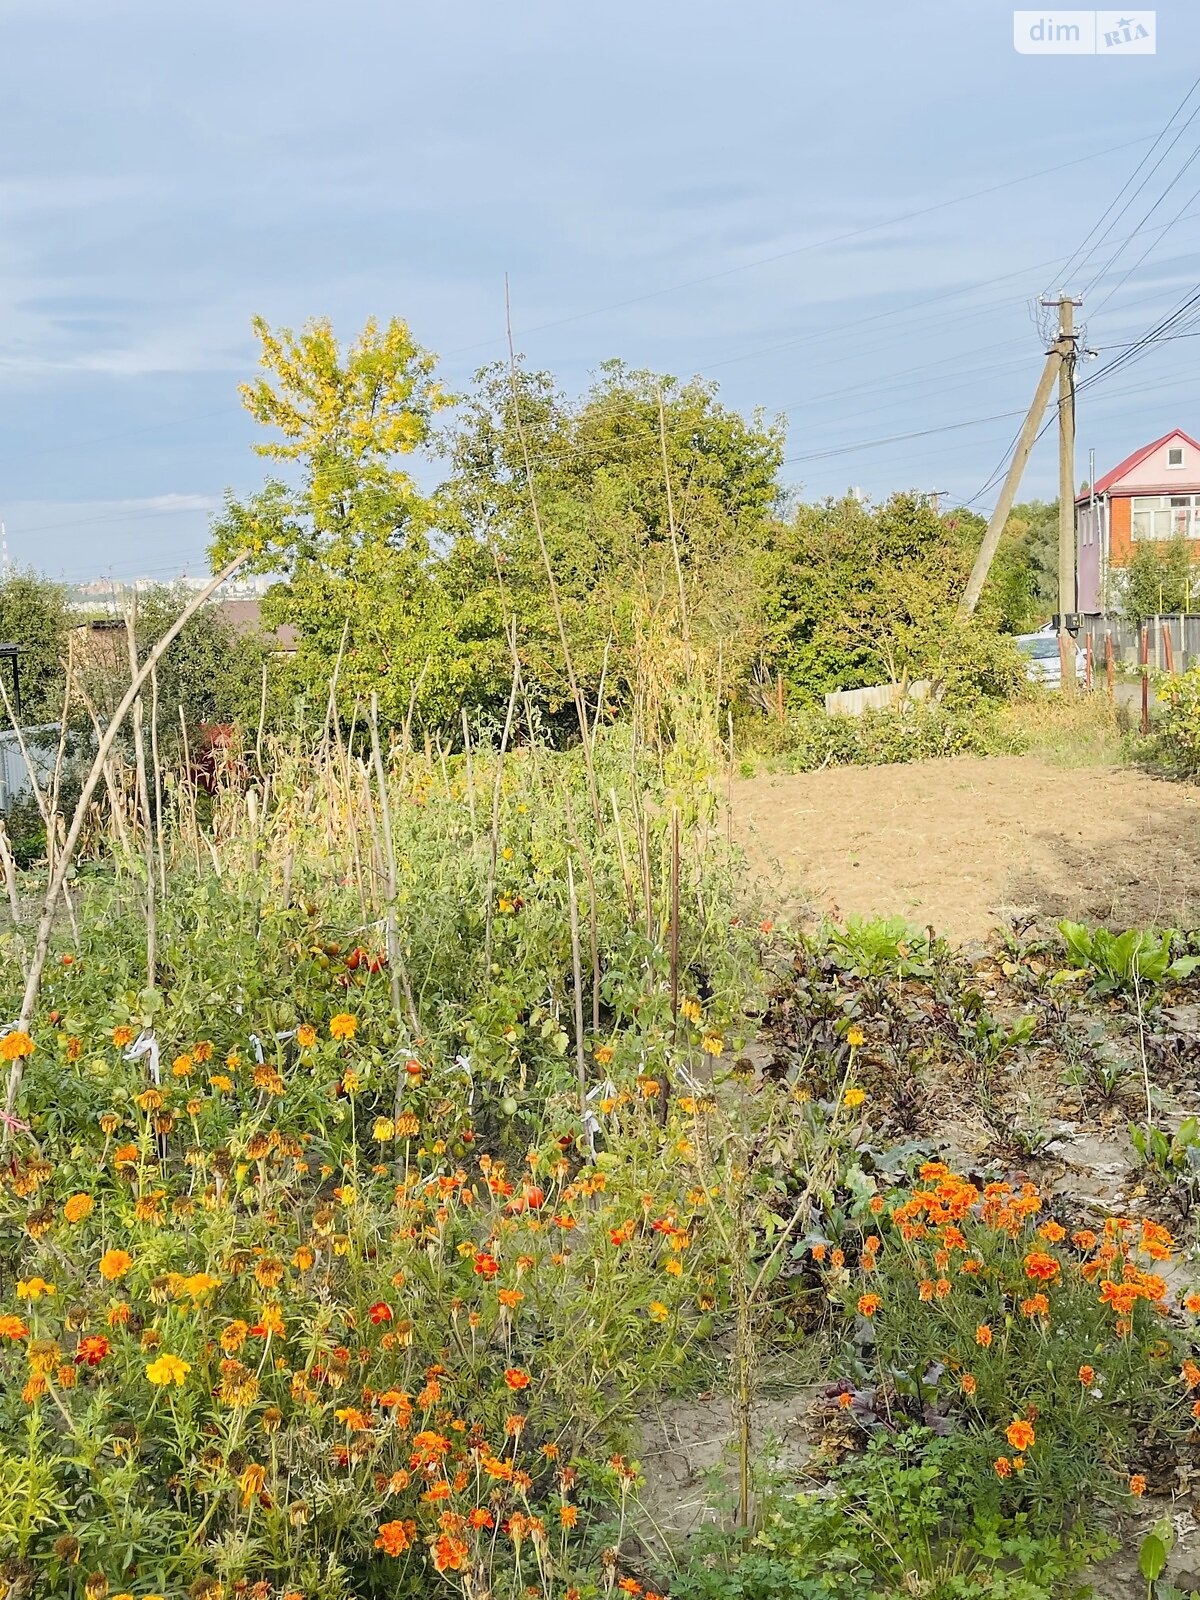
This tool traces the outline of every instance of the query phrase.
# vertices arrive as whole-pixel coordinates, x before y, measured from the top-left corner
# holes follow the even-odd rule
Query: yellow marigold
[[[859,1048],[864,1044],[866,1036],[864,1030],[856,1024],[852,1024],[847,1030],[846,1036],[847,1042],[852,1048]]]
[[[133,1038],[133,1031],[131,1027],[124,1025],[118,1025],[112,1029],[112,1042],[116,1048],[122,1049],[129,1045]]]
[[[192,1056],[187,1054],[183,1054],[174,1059],[172,1066],[172,1075],[178,1078],[184,1078],[190,1076],[194,1068],[194,1060]]]
[[[35,1044],[27,1032],[20,1030],[13,1030],[0,1039],[0,1057],[7,1061],[12,1062],[32,1054],[35,1048]]]
[[[18,1300],[36,1301],[43,1296],[52,1297],[56,1294],[56,1286],[38,1275],[27,1280],[16,1282],[16,1296]]]
[[[101,1276],[108,1281],[116,1281],[129,1271],[133,1264],[133,1259],[129,1253],[121,1249],[109,1249],[101,1258],[98,1265]]]
[[[296,1039],[298,1046],[302,1049],[310,1049],[315,1045],[317,1038],[317,1030],[312,1024],[301,1024],[296,1031]]]
[[[189,1363],[171,1354],[163,1354],[148,1364],[145,1370],[147,1379],[156,1386],[167,1386],[174,1383],[181,1387],[192,1368]]]
[[[854,1109],[860,1106],[865,1102],[866,1094],[862,1088],[853,1087],[846,1090],[844,1097],[844,1103],[848,1109]]]
[[[612,1047],[608,1045],[601,1045],[593,1051],[594,1059],[599,1066],[604,1067],[608,1066],[612,1061],[614,1057],[614,1051]]]
[[[88,1194],[80,1192],[70,1197],[64,1205],[64,1217],[68,1223],[76,1223],[85,1219],[90,1215],[94,1208],[94,1199]]]
[[[724,1042],[721,1034],[714,1032],[707,1032],[702,1036],[701,1045],[703,1051],[715,1057],[719,1057],[724,1047]]]
[[[338,1013],[330,1019],[329,1026],[330,1036],[336,1040],[350,1040],[355,1037],[358,1026],[358,1018],[351,1013]]]

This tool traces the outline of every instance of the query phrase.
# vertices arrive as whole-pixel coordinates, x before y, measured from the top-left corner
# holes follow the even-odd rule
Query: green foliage
[[[74,621],[68,609],[63,587],[31,571],[14,572],[0,584],[0,642],[19,644],[21,651],[19,665],[22,700],[22,722],[27,726],[55,723],[61,718],[64,692],[68,633]],[[12,699],[11,667],[6,663],[0,667],[5,676],[5,688]]]
[[[170,755],[181,737],[180,707],[193,740],[201,726],[240,722],[253,728],[257,720],[263,667],[268,647],[262,638],[235,632],[216,605],[207,605],[189,621],[157,665],[160,753]],[[144,661],[155,642],[170,628],[193,597],[183,588],[154,588],[138,596],[136,631],[139,660]],[[116,687],[122,693],[128,682],[127,672]],[[145,715],[150,716],[149,694],[144,699]]]
[[[1122,611],[1137,624],[1157,614],[1183,611],[1188,593],[1193,548],[1187,538],[1180,536],[1167,541],[1138,541],[1134,543],[1131,559],[1125,567],[1113,575]]]
[[[1068,921],[1061,921],[1058,929],[1076,966],[1095,974],[1092,988],[1098,995],[1117,991],[1132,992],[1140,987],[1152,992],[1168,982],[1185,979],[1200,966],[1200,956],[1184,955],[1172,960],[1172,948],[1177,936],[1174,932],[1150,928],[1127,930],[1117,935],[1103,927],[1090,928]]]
[[[1130,1123],[1129,1130],[1131,1142],[1141,1162],[1155,1171],[1168,1183],[1179,1184],[1189,1202],[1193,1202],[1200,1187],[1200,1119],[1193,1116],[1185,1119],[1173,1135],[1158,1128]]]
[[[1014,748],[1014,738],[991,707],[956,712],[941,705],[912,702],[894,710],[873,710],[856,717],[827,715],[822,711],[800,711],[789,719],[784,749],[787,765],[794,770],[808,771],[842,765],[875,766],[962,754],[1009,754]]]
[[[1180,776],[1194,778],[1200,775],[1200,664],[1190,666],[1187,672],[1163,679],[1157,690],[1162,708],[1155,721],[1150,746],[1151,751]]]
[[[1058,584],[1058,502],[1031,501],[1015,505],[1009,515],[985,592],[996,609],[1002,627],[1013,634],[1029,631],[1049,618],[1057,608]]]
[[[863,1454],[834,1471],[828,1492],[771,1497],[766,1504],[759,1532],[744,1548],[717,1533],[702,1533],[693,1543],[682,1571],[672,1577],[670,1588],[677,1600],[903,1600],[914,1594],[932,1600],[1056,1600],[1077,1590],[1070,1580],[1087,1561],[1108,1548],[1105,1541],[1083,1525],[1042,1528],[1035,1517],[1002,1492],[976,1444],[965,1438],[940,1438],[925,1428],[912,1427],[874,1437]]]

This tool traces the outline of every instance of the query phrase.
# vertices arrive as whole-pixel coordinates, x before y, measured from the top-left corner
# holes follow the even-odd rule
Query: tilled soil
[[[732,830],[763,879],[766,900],[787,913],[902,917],[956,940],[978,940],[1013,913],[1126,926],[1142,925],[1193,926],[1200,920],[1200,790],[1126,769],[1058,767],[1035,757],[956,757],[908,764],[785,775],[763,774],[731,785]]]

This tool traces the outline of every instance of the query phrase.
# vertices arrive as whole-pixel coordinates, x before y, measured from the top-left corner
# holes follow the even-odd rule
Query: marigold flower
[[[312,1024],[300,1024],[296,1030],[296,1042],[301,1049],[310,1049],[317,1043],[317,1030]]]
[[[849,1109],[856,1109],[866,1101],[866,1094],[864,1090],[858,1087],[851,1087],[846,1090],[843,1098],[845,1106]]]
[[[601,1045],[594,1050],[593,1054],[595,1062],[602,1067],[610,1065],[614,1057],[614,1051],[612,1047],[608,1045]]]
[[[358,1018],[351,1013],[338,1013],[330,1019],[329,1030],[332,1038],[341,1041],[349,1041],[355,1037],[358,1027]]]
[[[94,1209],[94,1201],[91,1195],[82,1192],[71,1196],[65,1203],[63,1212],[65,1220],[69,1223],[73,1224],[86,1219]]]
[[[76,1365],[98,1366],[108,1354],[110,1349],[109,1341],[101,1335],[89,1335],[80,1340],[74,1360]]]
[[[868,1318],[874,1316],[882,1304],[882,1299],[878,1294],[869,1292],[860,1296],[857,1302],[857,1309],[860,1314]]]
[[[724,1042],[721,1034],[714,1032],[707,1032],[702,1036],[701,1047],[704,1052],[716,1057],[720,1056],[724,1047]]]
[[[13,1030],[0,1039],[0,1058],[12,1062],[31,1055],[36,1047],[29,1034],[21,1030]]]
[[[530,1381],[529,1374],[522,1369],[516,1368],[508,1368],[504,1374],[504,1380],[510,1390],[517,1391],[527,1388]]]
[[[368,1310],[369,1319],[374,1324],[387,1323],[393,1321],[393,1311],[387,1303],[380,1301],[371,1305]]]
[[[7,1338],[14,1341],[25,1339],[30,1331],[24,1321],[19,1316],[9,1313],[0,1315],[0,1338]]]
[[[1095,1381],[1096,1376],[1095,1367],[1085,1364],[1080,1366],[1078,1374],[1078,1378],[1081,1385],[1086,1388],[1091,1388]]]
[[[961,1388],[963,1393],[969,1397],[975,1395],[977,1388],[977,1381],[974,1376],[968,1373],[963,1375],[961,1381]]]
[[[1188,1388],[1193,1389],[1200,1388],[1200,1366],[1190,1359],[1182,1363],[1181,1373]]]
[[[110,1249],[103,1254],[98,1264],[100,1275],[107,1281],[117,1281],[129,1271],[133,1264],[133,1259],[129,1253],[121,1249]]]
[[[1036,1435],[1033,1425],[1026,1420],[1017,1418],[1006,1428],[1006,1437],[1011,1447],[1017,1451],[1024,1451],[1028,1449],[1035,1443]]]
[[[24,1300],[35,1301],[44,1296],[53,1297],[57,1294],[56,1286],[39,1276],[35,1276],[28,1280],[18,1280],[16,1287],[16,1296],[18,1300]]]
[[[1024,1266],[1026,1275],[1032,1279],[1045,1282],[1053,1282],[1060,1274],[1061,1266],[1057,1258],[1044,1251],[1032,1251],[1025,1257]]]
[[[1011,1476],[1012,1468],[1012,1464],[1008,1457],[1001,1456],[994,1463],[994,1471],[999,1478],[1005,1479]]]
[[[465,1541],[458,1537],[442,1533],[435,1542],[432,1552],[433,1563],[438,1572],[461,1570],[468,1558],[469,1548]]]
[[[1129,1492],[1134,1498],[1139,1498],[1145,1494],[1147,1486],[1147,1481],[1143,1474],[1133,1474],[1129,1480]]]
[[[169,1353],[165,1353],[147,1365],[145,1370],[147,1379],[156,1386],[168,1386],[172,1383],[182,1387],[191,1368],[191,1364]]]

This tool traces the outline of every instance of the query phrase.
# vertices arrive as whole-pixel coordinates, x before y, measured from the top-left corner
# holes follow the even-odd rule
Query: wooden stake
[[[1107,693],[1111,700],[1114,694],[1114,655],[1111,630],[1107,630],[1105,637],[1105,654]]]
[[[1170,674],[1174,674],[1173,649],[1169,623],[1163,620],[1162,625],[1162,633],[1163,649],[1166,671]]]
[[[1144,735],[1149,733],[1149,685],[1148,662],[1148,645],[1149,637],[1147,628],[1144,623],[1141,628],[1141,730]]]

